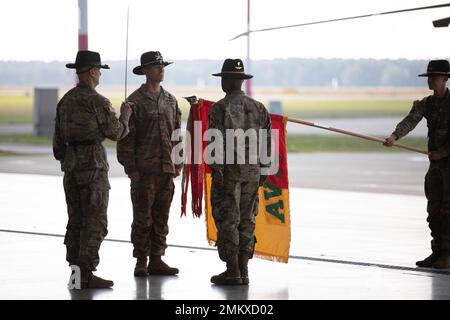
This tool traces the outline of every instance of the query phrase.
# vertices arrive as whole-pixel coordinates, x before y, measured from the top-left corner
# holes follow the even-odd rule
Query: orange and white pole
[[[88,50],[88,11],[87,0],[78,0],[79,16],[78,42],[78,50]]]

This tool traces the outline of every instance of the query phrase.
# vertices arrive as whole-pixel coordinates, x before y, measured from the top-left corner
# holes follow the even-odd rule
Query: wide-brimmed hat
[[[247,74],[245,74],[244,69],[244,65],[241,59],[226,59],[223,64],[223,66],[221,72],[219,73],[212,74],[213,76],[217,76],[225,78],[238,79],[249,79],[253,77],[253,75]]]
[[[72,69],[76,69],[86,67],[98,67],[106,69],[110,69],[108,65],[102,65],[101,62],[100,54],[97,52],[90,51],[86,50],[82,50],[77,52],[75,63],[70,63],[66,64],[66,67]]]
[[[450,76],[450,69],[449,62],[446,60],[431,60],[428,64],[426,73],[419,74],[418,76],[421,77],[425,77],[433,75],[445,75]]]
[[[143,67],[149,65],[162,65],[166,66],[173,63],[174,62],[164,61],[164,60],[160,52],[158,51],[150,51],[142,54],[140,59],[141,65],[137,66],[133,69],[133,73],[139,75],[143,75]]]

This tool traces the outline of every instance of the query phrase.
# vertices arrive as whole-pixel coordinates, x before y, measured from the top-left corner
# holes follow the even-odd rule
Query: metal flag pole
[[[124,101],[126,101],[127,97],[127,77],[128,59],[128,39],[129,21],[129,6],[127,9],[127,19],[126,36],[126,52],[125,69],[125,92]]]
[[[288,121],[295,123],[314,127],[331,131],[367,140],[383,143],[385,140],[383,139],[362,134],[345,130],[335,128],[303,120],[288,117],[287,120]],[[404,149],[428,155],[427,151],[422,150],[401,144],[395,143],[394,142],[393,146]]]

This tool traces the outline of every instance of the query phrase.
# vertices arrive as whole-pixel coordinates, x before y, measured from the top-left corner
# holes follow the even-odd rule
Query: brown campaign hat
[[[225,78],[238,79],[249,79],[253,77],[253,75],[247,74],[245,74],[244,70],[244,66],[242,60],[240,59],[226,59],[223,64],[222,71],[219,73],[212,74],[213,76],[217,76]]]
[[[420,77],[425,77],[433,75],[445,75],[449,76],[450,74],[450,69],[449,62],[446,60],[431,60],[428,64],[426,73],[424,73],[417,75]]]
[[[76,69],[86,67],[98,67],[106,69],[110,69],[108,65],[102,65],[101,62],[100,54],[97,52],[90,51],[86,50],[80,50],[82,51],[78,51],[76,58],[75,63],[70,63],[66,64],[66,67],[72,69]]]
[[[140,59],[141,65],[137,66],[133,69],[133,73],[139,75],[143,75],[143,67],[149,65],[162,65],[166,66],[173,63],[173,62],[164,61],[163,57],[162,56],[159,51],[150,51],[142,54]]]

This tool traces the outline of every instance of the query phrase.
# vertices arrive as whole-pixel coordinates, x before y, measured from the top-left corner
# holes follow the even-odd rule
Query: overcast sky
[[[247,0],[125,0],[121,1],[101,0],[88,0],[89,13],[89,49],[100,52],[103,60],[123,60],[125,56],[126,10],[130,5],[129,59],[138,59],[143,51],[160,50],[165,59],[223,59],[227,57],[246,57],[246,37],[229,42],[229,38],[246,31]],[[450,56],[450,28],[433,28],[431,21],[450,16],[450,7],[444,8],[367,18],[363,19],[253,34],[251,38],[251,54],[253,59],[266,59],[296,57],[305,58],[396,58],[419,59],[445,58]],[[3,0],[0,12],[1,47],[0,60],[74,60],[77,49],[78,27],[78,0]],[[445,1],[403,0],[307,0],[251,0],[251,29],[307,22],[445,3]]]

